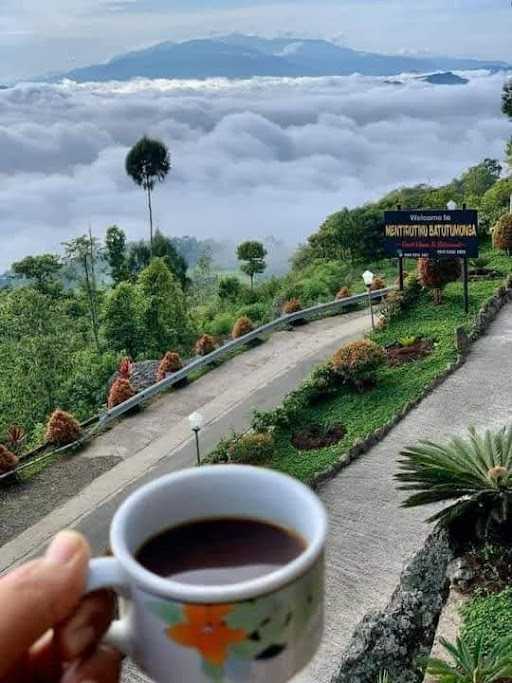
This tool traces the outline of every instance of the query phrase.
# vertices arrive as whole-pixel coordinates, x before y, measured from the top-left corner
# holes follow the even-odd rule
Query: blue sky
[[[115,54],[164,40],[177,40],[232,31],[239,31],[270,36],[291,33],[301,36],[334,38],[352,47],[391,53],[430,53],[505,59],[512,61],[511,35],[512,11],[509,0],[232,0],[44,0],[3,0],[0,4],[0,80],[9,80],[106,60]]]

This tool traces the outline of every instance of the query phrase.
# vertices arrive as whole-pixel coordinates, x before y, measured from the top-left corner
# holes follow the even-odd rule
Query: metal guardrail
[[[357,295],[313,306],[294,313],[282,316],[270,322],[235,340],[230,341],[204,357],[197,357],[179,371],[168,375],[165,379],[152,385],[121,404],[82,423],[82,427],[96,425],[91,431],[85,434],[77,441],[37,457],[40,452],[44,450],[45,446],[38,448],[28,457],[23,458],[17,468],[0,476],[0,483],[11,481],[19,481],[19,473],[25,469],[49,458],[69,450],[73,450],[92,437],[94,433],[114,420],[180,382],[194,372],[212,364],[261,336],[296,321],[324,315],[350,306],[368,301],[368,292]],[[379,299],[397,288],[391,287],[371,292],[372,300]]]
[[[161,381],[154,384],[123,403],[105,412],[100,418],[100,425],[105,425],[146,401],[156,396],[186,378],[192,373],[209,365],[265,334],[269,333],[278,328],[299,320],[310,318],[356,304],[368,301],[368,292],[346,298],[313,306],[294,313],[282,316],[271,322],[257,328],[242,337],[227,343],[206,356],[196,358],[179,371],[171,374]],[[396,288],[392,287],[371,292],[371,299],[380,299]]]

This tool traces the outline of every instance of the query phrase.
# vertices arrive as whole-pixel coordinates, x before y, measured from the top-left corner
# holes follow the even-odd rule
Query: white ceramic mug
[[[186,470],[163,477],[139,489],[124,502],[114,516],[110,534],[113,557],[91,560],[87,591],[113,587],[124,599],[121,619],[113,624],[105,639],[133,659],[146,674],[159,683],[284,683],[305,666],[315,653],[321,638],[323,623],[323,555],[327,530],[327,517],[322,504],[313,492],[295,479],[267,469],[233,465],[219,465]],[[274,523],[299,534],[306,542],[305,550],[290,563],[256,579],[218,586],[189,585],[161,577],[145,569],[135,558],[135,554],[148,539],[167,529],[186,522],[223,517],[249,518]]]

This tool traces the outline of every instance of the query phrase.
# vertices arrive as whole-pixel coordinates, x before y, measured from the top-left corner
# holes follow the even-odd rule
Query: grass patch
[[[335,445],[315,451],[301,452],[295,449],[290,441],[293,433],[292,428],[278,428],[275,433],[275,454],[268,464],[274,469],[288,473],[307,483],[318,473],[343,458],[357,438],[365,438],[378,428],[383,426],[409,402],[419,398],[427,385],[444,372],[449,364],[455,361],[457,356],[454,341],[454,329],[460,325],[470,325],[483,302],[491,296],[497,287],[496,280],[472,282],[470,286],[470,312],[466,315],[463,308],[463,293],[461,283],[453,283],[445,289],[443,305],[434,305],[428,292],[422,293],[417,304],[395,318],[385,330],[373,333],[371,337],[380,344],[384,345],[405,337],[421,337],[433,339],[434,345],[432,354],[423,359],[397,367],[385,367],[378,372],[378,383],[374,389],[362,394],[344,387],[334,396],[302,409],[294,422],[296,427],[316,423],[326,426],[336,423],[342,423],[347,429],[345,437]],[[507,272],[510,268],[510,260],[495,254],[495,267]]]
[[[510,587],[501,592],[484,597],[475,597],[461,608],[462,621],[461,634],[473,647],[481,636],[485,652],[489,652],[499,640],[509,637],[512,631],[512,588]]]

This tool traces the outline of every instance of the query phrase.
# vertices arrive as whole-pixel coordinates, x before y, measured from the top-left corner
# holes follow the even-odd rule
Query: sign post
[[[427,210],[407,210],[385,211],[384,251],[390,256],[399,258],[400,276],[400,289],[403,289],[403,257],[440,259],[447,258],[461,258],[464,263],[464,292],[465,312],[469,312],[468,263],[468,258],[478,257],[479,251],[478,228],[478,212],[464,208],[460,210],[441,209]]]

